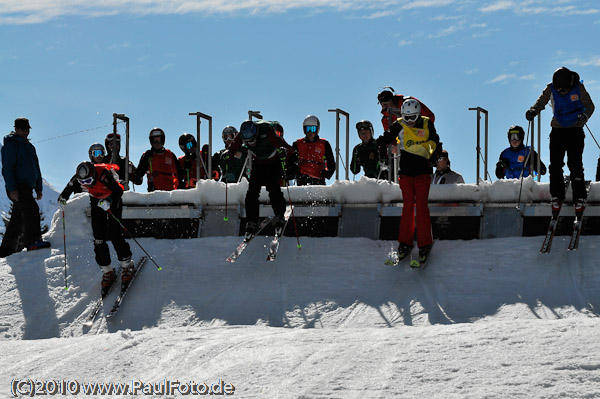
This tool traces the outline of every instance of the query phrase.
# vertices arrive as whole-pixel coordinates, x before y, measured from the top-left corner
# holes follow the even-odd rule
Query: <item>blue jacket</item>
[[[530,169],[528,157],[531,147],[522,145],[516,148],[508,147],[500,154],[500,159],[496,168],[496,175],[499,179],[501,178],[512,179],[521,177],[521,172],[523,172],[523,177],[528,177],[530,174]],[[538,154],[534,151],[532,155],[534,165],[534,171],[542,175],[546,174],[546,167],[543,162],[541,162],[540,171],[535,170],[537,166]],[[524,164],[527,160],[527,165]]]
[[[1,151],[2,159],[2,174],[4,178],[7,192],[17,191],[17,185],[25,185],[34,189],[38,192],[42,192],[42,178],[38,159],[35,148],[27,138],[19,136],[13,133],[4,137],[4,144]]]

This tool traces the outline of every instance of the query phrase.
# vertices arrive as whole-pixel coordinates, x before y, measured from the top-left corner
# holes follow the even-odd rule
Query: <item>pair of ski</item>
[[[562,205],[561,203],[558,208],[553,210],[552,213],[551,221],[540,251],[541,254],[546,254],[550,252],[553,240],[555,236],[558,223],[558,219]],[[570,251],[577,250],[579,243],[583,222],[583,210],[575,212],[575,219],[572,227],[571,236],[567,250]]]
[[[404,259],[400,260],[398,252],[392,248],[392,249],[388,254],[388,258],[384,262],[385,265],[393,266],[397,266],[398,264],[406,259],[410,258],[409,266],[414,269],[420,269],[425,268],[430,257],[431,247],[424,257],[418,256],[418,259],[413,259],[411,255],[407,255]]]
[[[226,260],[227,262],[234,263],[247,247],[249,243],[267,227],[272,222],[273,218],[268,216],[267,218],[263,219],[254,233],[247,233],[243,240],[236,249]],[[275,261],[279,246],[280,240],[284,232],[290,217],[292,211],[290,206],[288,206],[284,215],[284,223],[282,228],[275,228],[274,238],[273,238],[268,247],[268,252],[266,261]]]
[[[136,277],[147,260],[147,256],[142,256],[134,266],[134,273],[129,283],[126,287],[121,286],[121,290],[114,303],[110,311],[105,317],[108,319],[115,317],[119,310],[127,293]],[[96,300],[91,311],[83,324],[84,327],[91,327],[104,304],[105,299],[111,294],[114,289],[118,285],[117,281],[120,281],[122,268],[120,265],[116,272],[116,278],[107,290],[105,295]]]

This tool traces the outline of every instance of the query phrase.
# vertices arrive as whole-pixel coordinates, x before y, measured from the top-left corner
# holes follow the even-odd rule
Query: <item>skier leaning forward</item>
[[[390,127],[390,131],[379,137],[377,141],[381,144],[399,143],[400,151],[400,171],[399,184],[402,191],[403,201],[403,209],[400,224],[398,242],[399,240],[398,254],[400,261],[409,254],[413,247],[415,221],[414,212],[415,204],[416,210],[417,244],[419,248],[419,258],[427,257],[432,246],[433,241],[428,200],[432,170],[432,161],[437,160],[441,146],[433,122],[427,117],[420,115],[421,111],[420,103],[413,99],[408,99],[402,104],[401,111],[402,118],[398,118]]]
[[[111,164],[93,164],[89,162],[83,162],[78,165],[75,176],[71,179],[59,197],[59,203],[64,204],[71,194],[86,191],[90,194],[92,227],[94,242],[95,259],[103,274],[101,285],[102,289],[102,296],[106,295],[111,285],[116,279],[115,269],[111,267],[111,259],[108,246],[106,242],[111,240],[122,267],[122,290],[128,285],[134,273],[132,255],[129,244],[125,241],[121,227],[108,212],[110,211],[116,218],[121,219],[123,186],[119,183],[116,172],[118,166]]]

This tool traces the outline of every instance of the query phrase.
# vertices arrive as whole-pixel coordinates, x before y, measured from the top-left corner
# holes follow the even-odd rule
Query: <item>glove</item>
[[[105,198],[107,199],[100,200],[97,205],[102,209],[105,211],[107,211],[109,210],[111,206],[111,202],[110,198]]]
[[[579,121],[585,124],[588,120],[588,116],[584,113],[580,113],[582,114],[578,114],[577,117],[578,121]]]
[[[66,206],[67,200],[61,196],[59,196],[57,201],[58,201],[59,208],[62,210]]]
[[[221,155],[221,159],[224,161],[227,161],[229,159],[230,155],[230,154],[229,150],[224,151]]]
[[[525,116],[528,121],[532,121],[536,115],[535,111],[533,109],[529,109],[526,113]]]

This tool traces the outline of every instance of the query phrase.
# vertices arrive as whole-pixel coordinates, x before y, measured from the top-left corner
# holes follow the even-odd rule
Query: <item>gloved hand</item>
[[[588,120],[588,116],[584,113],[580,113],[582,114],[578,114],[577,117],[578,121],[579,121],[585,124]]]
[[[58,201],[59,208],[62,210],[66,206],[67,200],[61,196],[59,196],[57,201]]]
[[[221,159],[225,161],[229,160],[230,154],[229,150],[225,150],[221,155]]]
[[[111,200],[110,198],[106,198],[99,201],[97,205],[99,207],[105,211],[107,211],[110,209],[111,205]]]
[[[529,109],[526,113],[525,116],[528,121],[532,121],[536,115],[535,111],[533,109]]]

